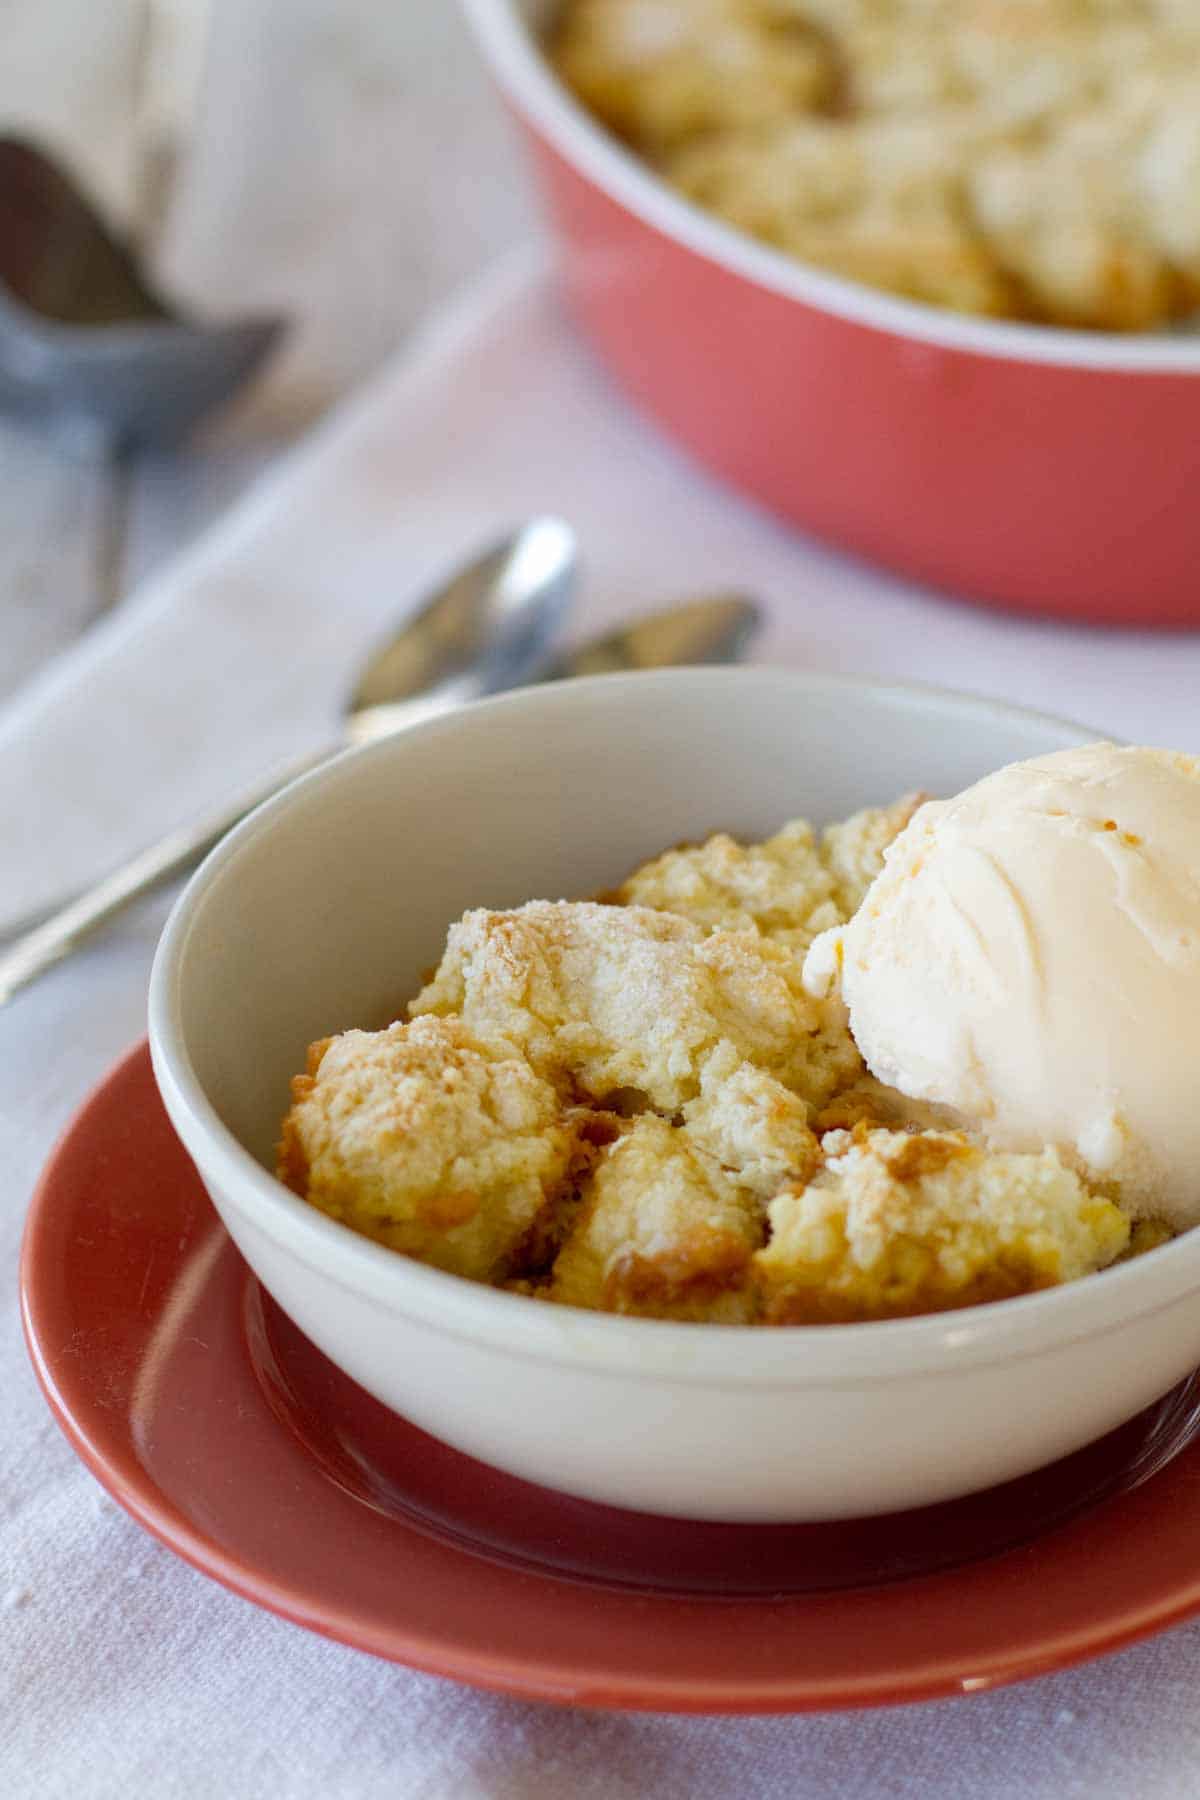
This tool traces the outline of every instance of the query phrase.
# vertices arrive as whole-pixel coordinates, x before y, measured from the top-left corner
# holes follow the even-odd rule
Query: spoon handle
[[[7,1004],[18,992],[71,953],[135,901],[193,866],[238,822],[288,782],[325,762],[335,751],[331,748],[312,754],[279,771],[232,802],[190,824],[169,833],[19,937],[0,953],[0,1008]]]

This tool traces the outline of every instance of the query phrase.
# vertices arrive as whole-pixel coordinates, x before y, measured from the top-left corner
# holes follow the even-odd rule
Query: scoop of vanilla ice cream
[[[805,962],[805,984],[818,995],[840,987],[859,1048],[873,1074],[911,1098],[936,1103],[999,1149],[1031,1150],[1052,1144],[1083,1173],[1111,1188],[1130,1212],[1189,1226],[1200,1220],[1200,762],[1181,753],[1098,743],[1007,766],[949,801],[926,803],[890,847],[882,870],[852,921],[817,938]]]

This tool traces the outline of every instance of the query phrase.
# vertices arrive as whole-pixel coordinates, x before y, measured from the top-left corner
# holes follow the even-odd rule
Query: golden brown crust
[[[477,1193],[466,1190],[457,1192],[445,1192],[421,1197],[415,1204],[415,1214],[420,1223],[440,1232],[449,1231],[473,1219],[479,1211],[482,1197]]]
[[[971,1142],[964,1135],[913,1133],[899,1136],[880,1151],[880,1157],[892,1180],[903,1183],[914,1183],[974,1154]],[[857,1142],[869,1144],[872,1136],[864,1121],[855,1127],[852,1137]]]
[[[951,1291],[929,1291],[917,1299],[880,1299],[873,1301],[817,1286],[792,1286],[770,1290],[764,1297],[761,1316],[763,1323],[774,1326],[860,1323],[919,1316],[1008,1299],[1052,1284],[1048,1278],[1026,1277],[997,1268],[981,1275]]]
[[[767,1323],[818,1323],[869,1320],[936,1312],[1001,1299],[1079,1277],[1116,1260],[1129,1242],[1129,1222],[1112,1203],[1093,1193],[1050,1150],[1036,1156],[986,1152],[961,1132],[910,1133],[873,1129],[860,1121],[851,1131],[829,1133],[823,1141],[825,1166],[805,1188],[787,1188],[769,1204],[770,1237],[752,1263]]]
[[[657,1317],[694,1318],[749,1315],[748,1260],[763,1238],[762,1204],[699,1146],[688,1129],[647,1114],[625,1124],[620,1138],[600,1154],[593,1175],[583,1188],[583,1201],[554,1264],[548,1295],[563,1304]]]
[[[290,1112],[282,1121],[280,1141],[277,1148],[277,1176],[288,1188],[302,1198],[307,1198],[309,1171],[309,1164],[303,1141],[294,1114]],[[291,1085],[294,1105],[302,1103],[311,1089],[312,1083],[308,1077],[293,1077]]]
[[[819,1137],[831,1131],[853,1131],[863,1126],[870,1130],[888,1125],[875,1095],[860,1084],[856,1083],[836,1095],[817,1112],[813,1121],[813,1129]]]
[[[816,835],[808,821],[796,820],[762,843],[745,843],[726,833],[717,833],[698,844],[678,846],[634,870],[615,892],[619,905],[648,908],[685,917],[706,930],[753,931],[801,953],[821,930],[839,922],[842,916],[834,903],[835,879],[823,861]]]
[[[293,1104],[283,1124],[279,1155],[279,1177],[317,1208],[377,1241],[453,1272],[493,1280],[513,1272],[522,1248],[553,1229],[550,1218],[576,1190],[581,1164],[595,1157],[594,1144],[583,1150],[583,1121],[564,1112],[557,1093],[505,1044],[479,1039],[457,1019],[424,1018],[376,1033],[350,1032],[314,1047],[307,1073],[293,1081]]]
[[[456,1016],[481,1036],[507,1042],[564,1096],[602,1104],[620,1090],[633,1090],[667,1117],[698,1095],[706,1061],[724,1045],[813,1105],[818,1105],[862,1067],[839,1009],[812,1000],[803,989],[800,960],[785,946],[751,931],[706,928],[680,915],[641,906],[607,907],[595,903],[534,901],[511,912],[472,911],[450,929],[445,955],[434,980],[412,1003],[413,1015]]]
[[[1193,7],[1146,6],[1143,0],[1038,0],[1038,4],[973,5],[951,0],[566,0],[549,41],[551,60],[576,97],[689,199],[800,261],[903,296],[965,312],[1109,331],[1148,331],[1188,317],[1200,292],[1200,202],[1196,183],[1200,26]]]
[[[681,1301],[703,1301],[742,1286],[748,1268],[750,1253],[745,1237],[731,1232],[698,1225],[682,1233],[671,1247],[652,1257],[628,1250],[619,1253],[604,1278],[603,1305],[609,1310],[669,1311]]]
[[[535,902],[509,913],[472,912],[451,929],[446,954],[404,1024],[314,1041],[293,1087],[279,1147],[279,1178],[329,1216],[394,1249],[459,1274],[561,1304],[686,1322],[808,1324],[905,1316],[998,1299],[1075,1276],[1159,1241],[1148,1227],[1130,1240],[1127,1220],[1054,1158],[996,1156],[865,1073],[839,1004],[814,1002],[801,988],[801,954],[813,917],[845,918],[881,869],[887,847],[922,799],[911,795],[889,807],[866,809],[821,835],[797,820],[760,846],[718,836],[647,863],[614,892],[619,904]]]

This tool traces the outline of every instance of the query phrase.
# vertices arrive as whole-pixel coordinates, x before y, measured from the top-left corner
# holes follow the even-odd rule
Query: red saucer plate
[[[376,1403],[325,1360],[269,1301],[233,1249],[161,1107],[144,1046],[120,1064],[85,1105],[52,1158],[33,1202],[21,1262],[24,1315],[31,1356],[53,1411],[77,1452],[128,1512],[183,1558],[249,1599],[313,1630],[394,1661],[526,1698],[599,1707],[686,1711],[762,1712],[877,1705],[987,1689],[1110,1650],[1200,1610],[1200,1460],[1195,1379],[1111,1437],[1040,1474],[955,1504],[849,1525],[749,1527],[662,1520],[574,1501],[493,1471],[437,1443]]]

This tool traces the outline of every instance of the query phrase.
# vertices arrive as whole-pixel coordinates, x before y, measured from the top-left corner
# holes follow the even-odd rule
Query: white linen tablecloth
[[[559,510],[579,527],[588,569],[575,634],[689,590],[735,584],[756,591],[771,608],[757,658],[816,669],[884,672],[994,693],[1081,718],[1108,733],[1200,750],[1200,636],[1117,635],[1007,618],[930,597],[793,535],[701,475],[628,409],[565,321],[546,270],[526,258],[498,272],[276,472],[216,530],[0,713],[0,922],[56,897],[183,816],[331,731],[339,698],[364,646],[431,577],[496,528],[534,511]],[[1080,1669],[993,1694],[876,1713],[751,1720],[608,1716],[522,1704],[395,1668],[301,1632],[232,1596],[179,1562],[134,1526],[74,1459],[40,1399],[20,1341],[14,1280],[23,1206],[53,1140],[87,1090],[142,1029],[148,967],[169,898],[144,903],[101,942],[0,1013],[0,1159],[8,1191],[0,1222],[5,1278],[0,1350],[0,1793],[15,1800],[154,1795],[154,1800],[401,1796],[406,1800],[600,1800],[912,1797],[927,1800],[1183,1799],[1200,1793],[1200,1622]]]

